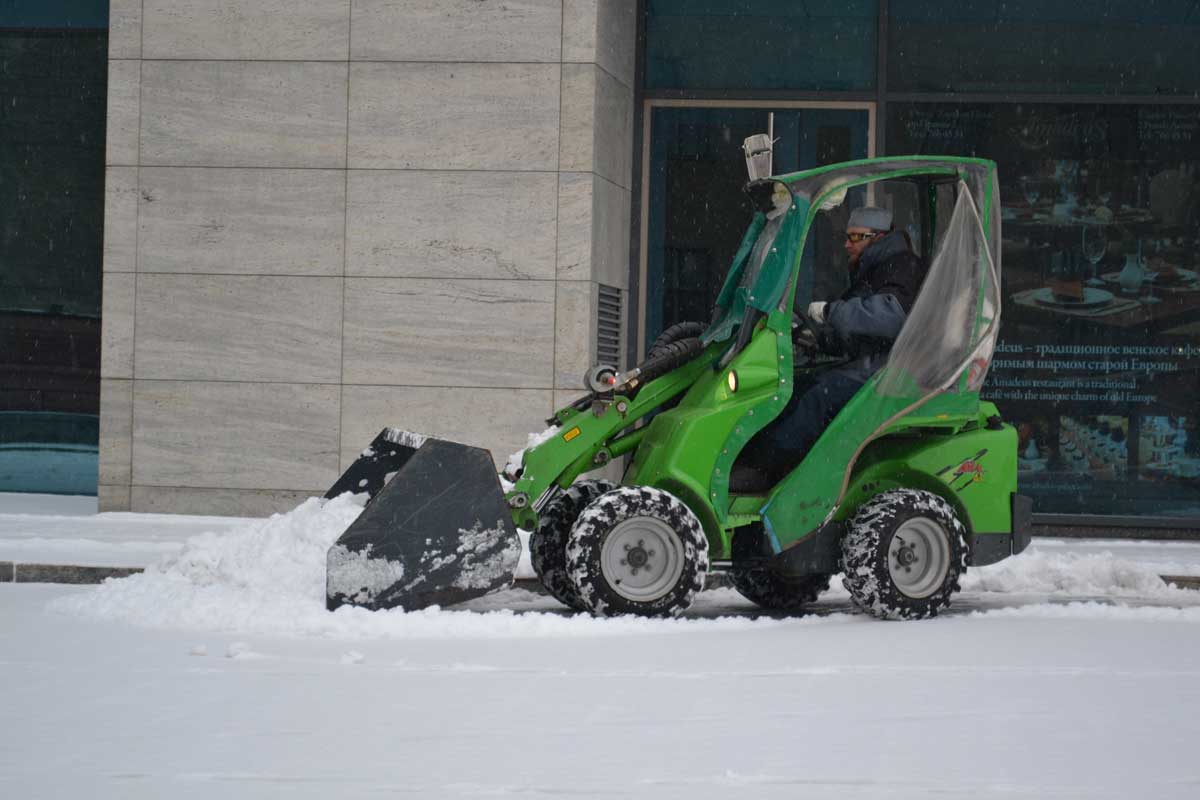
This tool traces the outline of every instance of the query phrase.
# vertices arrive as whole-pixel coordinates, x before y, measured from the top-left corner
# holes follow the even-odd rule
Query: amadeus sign
[[[1043,116],[1032,114],[1024,117],[1009,129],[1010,136],[1023,150],[1039,151],[1051,146],[1067,143],[1088,145],[1105,142],[1108,138],[1109,128],[1106,120],[1089,115],[1074,113],[1065,115]]]

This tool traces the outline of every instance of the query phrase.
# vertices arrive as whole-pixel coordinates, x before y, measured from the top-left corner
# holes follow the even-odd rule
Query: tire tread
[[[535,573],[546,590],[557,600],[575,611],[586,610],[567,572],[566,559],[566,549],[571,530],[580,513],[596,498],[614,488],[613,482],[601,479],[590,479],[575,482],[546,507],[539,516],[538,528],[529,538],[530,559]]]
[[[865,612],[882,619],[917,619],[935,616],[950,605],[951,596],[960,589],[959,579],[967,568],[966,529],[948,501],[935,493],[914,489],[895,489],[878,494],[862,505],[856,513],[850,530],[843,541],[843,583],[855,605]],[[929,597],[917,599],[905,595],[894,585],[887,568],[887,554],[892,535],[904,521],[922,515],[938,522],[948,534],[951,563],[941,586]]]
[[[584,607],[597,616],[632,614],[644,616],[677,616],[689,607],[703,587],[708,567],[708,543],[698,518],[683,502],[664,490],[644,487],[619,487],[600,496],[580,514],[572,530],[567,550],[567,570]],[[683,571],[675,586],[658,599],[648,602],[634,602],[618,594],[607,584],[600,566],[604,539],[618,523],[637,516],[652,516],[667,523],[680,538],[684,560]]]

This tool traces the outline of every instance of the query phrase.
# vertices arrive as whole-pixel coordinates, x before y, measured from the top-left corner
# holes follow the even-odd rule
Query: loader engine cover
[[[522,549],[489,451],[448,441],[385,431],[347,472],[357,471],[353,484],[358,485],[364,468],[380,470],[399,467],[394,474],[382,473],[370,482],[383,487],[372,493],[365,510],[327,552],[327,606],[331,611],[346,603],[374,610],[401,607],[408,610],[462,602],[511,585]],[[390,443],[401,449],[391,461],[379,459],[379,450]]]

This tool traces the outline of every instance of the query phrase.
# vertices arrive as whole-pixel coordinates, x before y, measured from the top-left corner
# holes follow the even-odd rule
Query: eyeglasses
[[[845,239],[852,243],[856,243],[874,238],[880,235],[878,232],[870,232],[866,233],[845,233]]]

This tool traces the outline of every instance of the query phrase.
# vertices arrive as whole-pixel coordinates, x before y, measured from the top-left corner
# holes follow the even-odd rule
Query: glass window
[[[988,0],[891,0],[888,7],[888,92],[1064,93],[1075,94],[1193,94],[1200,89],[1200,14],[1193,0],[1098,0],[1089,4],[1067,0],[1010,0],[1001,4]]]
[[[984,156],[998,161],[1002,196],[1004,313],[1000,339],[985,391],[1020,428],[1020,489],[1034,496],[1039,512],[1187,516],[1200,516],[1200,431],[1196,398],[1200,393],[1200,152],[1200,106],[962,104],[890,104],[888,114],[888,152]]]
[[[877,13],[876,0],[812,0],[782,3],[777,0],[648,0],[646,7],[646,86],[650,89],[744,89],[869,90],[875,87]]]
[[[104,153],[107,65],[107,1],[44,2],[6,3],[0,11],[0,490],[95,494],[98,433],[101,275],[104,202]]]
[[[109,2],[102,0],[6,0],[0,7],[0,28],[17,28],[51,30],[79,29],[106,30],[108,26]]]
[[[664,329],[680,321],[709,321],[715,301],[755,209],[742,189],[748,179],[741,145],[746,136],[767,131],[769,115],[773,113],[775,142],[773,168],[776,175],[867,156],[868,114],[864,109],[726,108],[715,107],[671,108],[660,107],[652,109],[650,146],[647,273],[646,342],[651,342]]]

